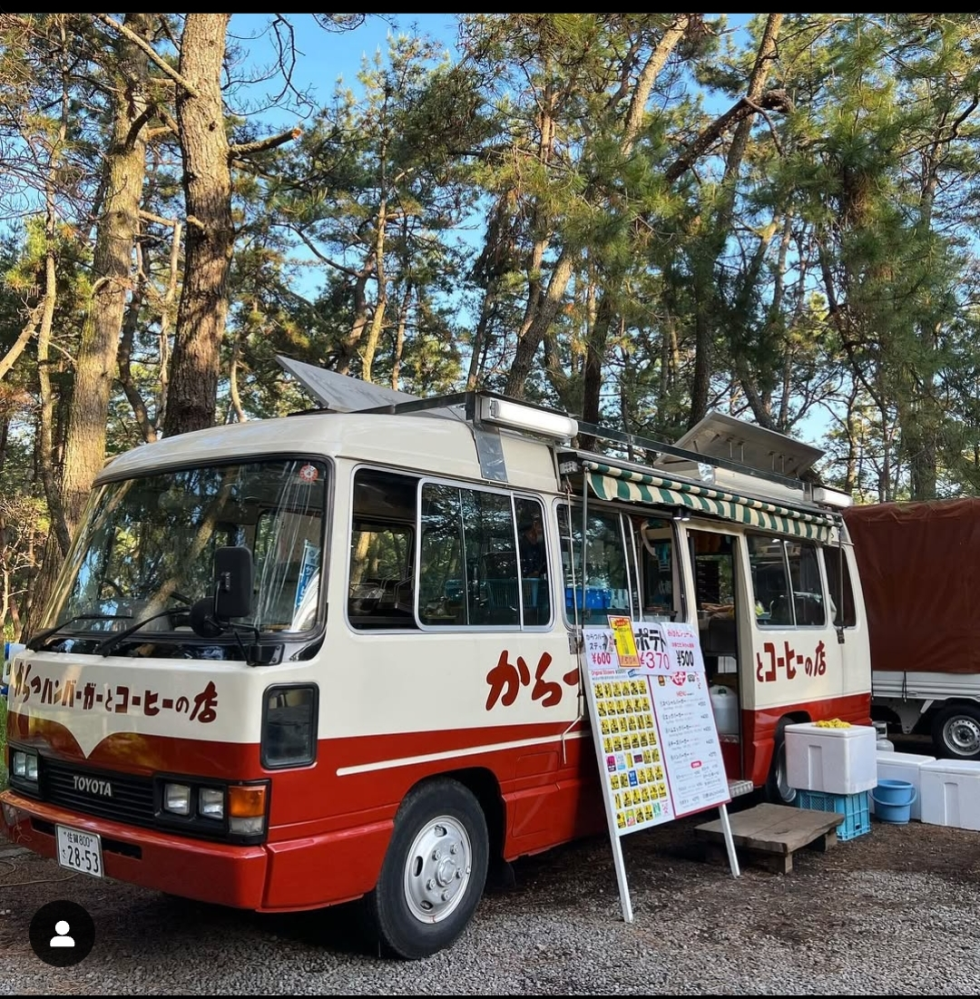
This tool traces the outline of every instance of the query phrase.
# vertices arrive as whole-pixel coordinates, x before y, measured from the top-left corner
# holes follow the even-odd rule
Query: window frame
[[[631,532],[627,533],[624,518],[641,511],[628,510],[618,505],[602,501],[587,503],[587,509],[590,514],[595,510],[601,513],[613,513],[619,517],[619,534],[626,568],[628,601],[630,616],[637,621],[643,620],[634,616],[635,609],[639,606],[640,594],[638,583],[640,571],[635,543]],[[586,504],[579,499],[555,498],[553,505],[559,549],[559,571],[561,575],[561,595],[562,619],[569,630],[590,625],[585,621],[577,622],[570,616],[565,597],[566,582],[564,571],[564,564],[561,558],[565,536],[561,533],[559,511],[563,505],[568,511],[569,527],[574,531],[574,520],[572,515],[575,510],[581,515],[586,509]],[[574,537],[573,533],[568,539],[571,545]],[[576,577],[575,588],[581,584]],[[676,549],[676,529],[674,539]]]
[[[845,598],[843,588],[840,596],[840,602],[841,624],[836,623],[836,615],[829,615],[829,602],[828,607],[829,626],[835,629],[854,630],[860,626],[860,616],[858,612],[858,602],[854,588],[853,576],[847,553],[849,549],[853,552],[853,543],[848,541],[840,542],[830,542],[819,545],[821,570],[825,577],[823,581],[826,586],[828,601],[832,598],[830,583],[830,568],[826,560],[826,552],[830,549],[838,550],[843,568],[846,575],[846,588],[850,590],[853,615],[853,623],[847,623],[844,612],[847,602]]]
[[[547,504],[543,496],[523,490],[490,486],[439,476],[423,474],[418,479],[416,495],[416,535],[413,602],[417,631],[432,634],[471,634],[476,632],[497,633],[519,633],[525,631],[539,633],[550,631],[554,625],[554,589],[551,569],[553,561],[549,539],[550,533],[547,517]],[[487,624],[435,625],[422,622],[419,610],[421,592],[422,514],[422,491],[426,485],[439,485],[472,492],[504,496],[509,499],[517,572],[518,590],[521,595],[517,624]],[[548,582],[551,608],[548,623],[544,625],[528,625],[524,623],[523,578],[520,566],[519,547],[519,534],[516,507],[516,499],[529,499],[537,501],[542,511],[542,522],[545,529],[545,552],[548,565]]]
[[[770,624],[760,621],[757,615],[752,612],[753,627],[763,635],[782,630],[805,631],[819,631],[834,627],[827,602],[828,591],[824,589],[826,582],[824,576],[823,559],[818,553],[824,546],[812,539],[800,538],[754,530],[744,531],[744,536],[746,540],[748,581],[750,587],[753,609],[757,600],[756,584],[753,574],[753,556],[751,540],[754,536],[779,541],[785,579],[788,586],[787,596],[793,619],[792,623],[780,624]],[[795,541],[802,546],[812,545],[816,559],[817,569],[822,589],[821,596],[824,613],[824,622],[820,624],[801,624],[797,623],[796,602],[796,591],[794,587],[787,546],[790,541]]]
[[[418,536],[419,524],[418,493],[420,475],[417,471],[362,461],[351,468],[348,485],[348,510],[345,526],[345,547],[343,589],[343,616],[349,632],[360,637],[368,637],[373,634],[416,634],[420,629],[417,617],[417,584],[419,540]],[[362,472],[382,473],[415,480],[416,502],[412,524],[415,542],[410,562],[413,575],[413,613],[415,617],[411,624],[380,628],[358,628],[352,623],[349,612],[351,571],[353,565],[351,543],[354,531],[355,506],[354,502],[355,482],[357,475]]]
[[[553,629],[556,621],[554,572],[555,561],[551,538],[555,528],[548,496],[524,489],[490,486],[465,480],[429,474],[423,471],[361,461],[351,468],[348,489],[348,514],[346,520],[346,550],[344,564],[344,619],[350,633],[362,637],[378,634],[434,634],[517,633],[521,632],[546,633]],[[459,490],[499,495],[509,498],[520,596],[518,623],[504,625],[478,624],[444,625],[424,623],[420,616],[422,525],[422,490],[427,485],[447,486]],[[395,627],[357,628],[350,619],[348,597],[352,567],[351,539],[353,535],[355,514],[354,500],[355,480],[358,474],[365,472],[391,475],[414,480],[415,501],[414,518],[411,522],[414,533],[414,544],[410,562],[413,578],[413,620],[411,624]],[[527,624],[524,619],[523,578],[520,566],[520,542],[516,506],[517,500],[532,500],[540,507],[545,535],[545,553],[548,569],[549,619],[545,624]]]

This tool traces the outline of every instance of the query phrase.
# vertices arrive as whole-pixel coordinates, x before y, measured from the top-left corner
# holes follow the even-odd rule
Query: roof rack
[[[462,407],[466,421],[478,423],[488,422],[568,441],[579,434],[621,446],[695,463],[710,465],[796,489],[800,487],[803,480],[715,454],[706,454],[638,434],[629,433],[578,420],[564,412],[487,390],[472,390],[435,397],[388,404],[355,411],[361,414],[405,414],[433,409]],[[752,430],[763,430],[750,424],[743,424]],[[763,431],[775,437],[783,436]],[[642,464],[631,460],[631,464]]]
[[[409,414],[414,413],[465,420],[473,425],[482,470],[488,478],[506,478],[498,435],[491,432],[502,426],[569,444],[580,435],[613,445],[613,450],[629,450],[629,458],[602,454],[610,463],[646,467],[634,460],[632,450],[642,451],[647,462],[667,474],[677,474],[676,464],[706,465],[778,484],[784,488],[808,491],[803,475],[824,452],[787,436],[713,411],[674,444],[578,420],[565,412],[486,390],[471,390],[427,398],[421,398],[279,355],[276,360],[325,408],[303,411],[309,413]],[[679,474],[691,476],[690,469]]]

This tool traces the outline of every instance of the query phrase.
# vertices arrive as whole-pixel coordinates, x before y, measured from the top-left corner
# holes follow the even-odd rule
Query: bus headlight
[[[189,815],[191,810],[191,787],[185,784],[167,783],[164,787],[164,800],[163,805],[165,810],[173,814],[185,816]]]
[[[198,814],[204,817],[220,820],[224,818],[225,806],[225,793],[223,788],[201,787],[198,793]]]
[[[268,769],[309,765],[314,762],[316,753],[318,709],[318,689],[315,684],[300,685],[279,685],[266,688],[263,709],[261,753],[262,766]]]
[[[36,782],[38,778],[38,758],[36,753],[19,750],[13,750],[11,756],[11,771],[13,776]]]

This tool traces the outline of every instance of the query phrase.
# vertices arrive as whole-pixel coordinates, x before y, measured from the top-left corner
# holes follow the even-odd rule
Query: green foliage
[[[708,370],[708,405],[808,439],[823,434],[825,479],[871,499],[980,494],[980,390],[978,285],[980,29],[973,14],[786,14],[767,76],[764,96],[740,129],[717,119],[742,105],[769,15],[692,15],[658,68],[640,115],[630,113],[644,67],[686,14],[459,14],[461,60],[451,61],[433,40],[393,34],[386,51],[364,62],[356,90],[342,87],[315,109],[301,137],[234,163],[235,233],[218,420],[271,417],[311,405],[274,361],[279,353],[421,395],[458,390],[468,382],[503,390],[525,334],[543,314],[548,317],[524,386],[526,397],[581,412],[599,375],[599,419],[670,440],[688,428],[697,366]],[[0,356],[15,345],[43,294],[47,254],[56,260],[57,300],[49,350],[53,469],[57,476],[79,332],[95,286],[92,251],[111,102],[105,82],[113,34],[90,15],[1,15],[0,28],[0,211],[8,222],[0,246]],[[124,337],[129,365],[114,382],[106,448],[112,454],[154,437],[159,427],[187,228],[178,152],[160,117],[154,121]],[[0,383],[0,519],[0,553],[25,596],[50,520],[40,481],[40,385],[35,334]],[[228,114],[224,123],[233,144],[255,142],[273,129],[261,114]],[[314,15],[309,30],[354,29],[363,15]],[[150,82],[157,105],[173,118],[172,88],[156,66]],[[171,66],[176,52],[162,25],[150,42]],[[734,168],[728,162],[736,134],[746,142]],[[181,226],[175,259],[171,220]]]

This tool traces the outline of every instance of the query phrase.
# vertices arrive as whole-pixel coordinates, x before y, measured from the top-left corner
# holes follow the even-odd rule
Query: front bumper
[[[9,840],[47,858],[56,858],[56,823],[100,835],[106,877],[202,902],[260,911],[277,912],[311,909],[356,899],[374,888],[394,826],[391,818],[366,817],[367,821],[327,832],[307,833],[253,847],[202,841],[87,816],[8,791],[0,793],[0,833],[5,828]]]
[[[239,846],[188,839],[153,830],[132,827],[101,818],[91,818],[22,796],[11,790],[0,793],[3,820],[9,840],[47,858],[56,858],[55,824],[59,824],[101,835],[105,876],[147,888],[208,902],[240,908],[257,909],[262,908],[269,856],[265,846]]]

